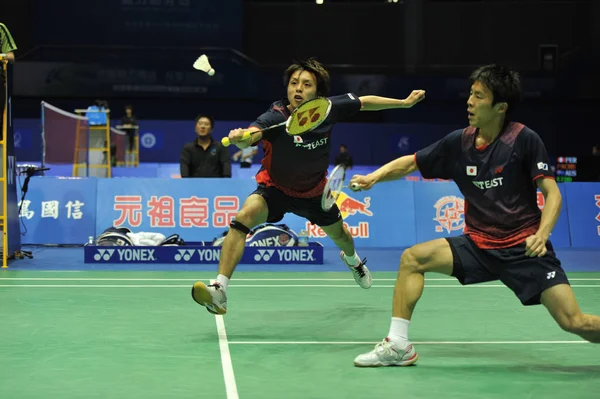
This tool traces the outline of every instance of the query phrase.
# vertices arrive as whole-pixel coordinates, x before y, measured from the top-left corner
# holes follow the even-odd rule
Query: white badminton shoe
[[[398,348],[394,343],[387,338],[385,338],[382,342],[378,343],[373,350],[367,353],[357,356],[354,361],[354,365],[357,367],[374,367],[397,366],[409,366],[415,363],[418,359],[418,355],[411,343],[403,349]]]
[[[363,259],[359,264],[355,266],[351,266],[346,260],[343,251],[340,252],[340,257],[351,271],[353,275],[354,279],[359,286],[365,289],[371,288],[372,282],[372,278],[368,268],[366,266],[366,258]]]
[[[220,284],[216,282],[208,286],[201,281],[194,283],[191,293],[194,300],[201,305],[206,307],[208,311],[213,314],[224,315],[227,311],[227,299],[225,291]]]

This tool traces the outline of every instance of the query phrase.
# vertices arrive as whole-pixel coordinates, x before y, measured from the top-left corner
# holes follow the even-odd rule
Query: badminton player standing
[[[232,130],[229,134],[229,140],[241,150],[262,140],[265,153],[260,170],[256,176],[258,187],[247,199],[230,225],[230,229],[223,243],[216,282],[209,286],[197,281],[192,288],[192,298],[212,313],[225,314],[227,310],[226,299],[227,286],[235,268],[242,257],[245,246],[245,239],[251,228],[266,222],[278,222],[289,212],[308,219],[311,223],[320,226],[341,250],[340,256],[352,272],[355,280],[363,288],[370,288],[371,278],[365,259],[361,261],[355,250],[352,236],[344,225],[338,208],[335,204],[328,212],[321,209],[321,197],[325,186],[330,150],[330,135],[335,123],[343,121],[360,111],[372,111],[396,108],[409,108],[424,99],[425,91],[415,90],[405,99],[395,99],[376,96],[358,96],[350,93],[330,98],[332,105],[330,114],[321,125],[309,133],[293,137],[287,134],[284,127],[253,134],[250,139],[242,140],[245,130],[259,130],[285,121],[295,109],[305,102],[319,96],[327,96],[329,91],[329,73],[317,60],[310,59],[289,65],[284,74],[284,83],[287,89],[287,98],[273,103],[249,128]]]
[[[443,238],[415,245],[403,252],[394,292],[391,326],[387,337],[370,352],[358,356],[354,361],[355,366],[367,367],[411,365],[417,361],[418,355],[408,338],[408,329],[413,312],[424,286],[424,272],[435,272],[453,276],[464,285],[500,280],[513,291],[524,306],[543,304],[562,329],[595,343],[600,343],[600,317],[582,313],[567,278],[548,238],[558,218],[562,201],[561,194],[551,171],[549,158],[542,140],[535,132],[522,124],[510,121],[508,117],[521,98],[520,78],[516,72],[494,65],[488,65],[475,70],[471,76],[472,85],[467,104],[469,127],[456,131],[412,156],[398,158],[367,176],[353,176],[351,182],[366,190],[378,182],[396,180],[418,169],[427,178],[453,179],[465,197],[465,235]],[[537,205],[537,187],[545,196],[545,207],[541,212]]]

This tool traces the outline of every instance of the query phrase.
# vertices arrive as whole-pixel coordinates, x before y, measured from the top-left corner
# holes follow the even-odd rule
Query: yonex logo
[[[275,250],[258,250],[258,253],[254,256],[254,260],[258,262],[259,261],[263,260],[265,261],[269,261],[275,252]]]
[[[195,252],[194,248],[191,250],[178,250],[178,253],[174,255],[174,260],[179,262],[180,260],[188,261],[191,259]]]
[[[114,249],[100,249],[97,254],[94,255],[94,260],[99,261],[101,260],[106,261],[110,260],[110,259],[115,251]]]
[[[551,279],[555,277],[556,273],[557,272],[553,271],[548,273],[547,274],[547,279]]]

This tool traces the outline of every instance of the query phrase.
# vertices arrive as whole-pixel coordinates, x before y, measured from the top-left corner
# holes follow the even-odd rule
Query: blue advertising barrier
[[[569,220],[571,240],[573,248],[600,248],[600,184],[596,183],[569,183],[564,185],[566,186],[566,198],[569,211]]]
[[[256,189],[256,182],[251,180],[206,179],[104,179],[98,181],[98,205],[95,231],[102,231],[111,225],[127,227],[135,231],[155,231],[165,235],[180,234],[185,241],[211,241],[225,231],[248,195]],[[348,228],[359,246],[380,247],[394,247],[414,244],[414,200],[412,182],[404,181],[377,186],[369,192],[359,193],[343,192],[338,199],[338,205]],[[322,240],[327,245],[334,245],[322,229],[293,214],[287,214],[282,221],[295,231],[307,230],[310,238]],[[393,186],[393,193],[388,189]],[[375,225],[383,227],[375,229]]]
[[[93,178],[67,178],[45,177],[32,177],[29,183],[29,189],[23,202],[19,216],[23,225],[21,229],[23,234],[22,243],[27,244],[83,244],[87,241],[89,236],[95,236],[96,227],[97,193],[97,180]]]
[[[245,199],[256,187],[256,183],[251,180],[207,179],[142,179],[103,179],[98,181],[98,205],[96,223],[96,231],[100,232],[111,226],[127,227],[135,231],[148,231],[161,233],[165,235],[178,234],[186,241],[211,241],[226,230]]]
[[[249,194],[255,190],[257,184],[251,179],[205,179],[127,178],[114,179],[34,177],[19,217],[24,224],[22,241],[26,244],[84,244],[90,236],[96,236],[110,226],[122,226],[137,231],[159,232],[165,235],[178,234],[187,242],[211,242],[225,231]],[[464,199],[453,182],[400,181],[377,184],[372,190],[355,193],[345,188],[337,202],[344,220],[358,247],[407,247],[427,240],[462,234],[464,229]],[[562,211],[550,238],[556,248],[600,248],[600,184],[587,183],[558,184],[563,194]],[[335,246],[321,228],[293,214],[287,214],[282,221],[297,233],[304,229],[312,240],[329,247]],[[538,192],[538,206],[544,207],[543,195]]]
[[[451,182],[429,182],[421,184],[417,183],[414,187],[415,199],[416,233],[417,243],[444,237],[456,236],[463,234],[465,226],[464,210],[465,206],[464,197],[455,184]],[[565,248],[572,246],[569,231],[569,219],[567,206],[565,185],[559,185],[563,198],[561,213],[551,235],[550,239],[554,247]],[[542,193],[538,190],[537,197],[539,209],[543,209],[545,201]]]
[[[218,264],[221,252],[221,247],[188,245],[180,247],[176,246],[168,246],[148,247],[144,246],[132,247],[110,247],[85,245],[84,250],[84,263],[108,263],[112,264],[119,263],[129,264],[133,263],[188,264]],[[310,243],[308,247],[246,247],[240,263],[246,264],[323,264],[323,245],[316,243]]]

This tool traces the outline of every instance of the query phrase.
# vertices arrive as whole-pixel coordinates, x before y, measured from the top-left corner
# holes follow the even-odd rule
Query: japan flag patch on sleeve
[[[466,174],[469,176],[477,176],[477,166],[467,166],[466,169]]]

